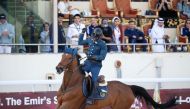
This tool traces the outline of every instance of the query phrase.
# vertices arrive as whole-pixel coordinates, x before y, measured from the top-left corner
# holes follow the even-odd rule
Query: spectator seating
[[[125,24],[121,26],[121,36],[123,39],[123,43],[127,44],[129,42],[127,36],[126,38],[124,33],[127,28],[129,28],[129,25]],[[131,49],[132,48],[128,45],[122,47],[124,52],[127,51],[128,53]]]
[[[182,33],[182,28],[183,28],[185,24],[183,22],[181,25],[180,23],[177,27],[177,31],[178,43],[188,43],[188,38],[183,36],[182,37],[181,31]],[[188,52],[190,50],[190,46],[188,44],[187,49],[188,47]]]
[[[138,13],[138,10],[136,9],[132,9],[131,6],[131,0],[113,0],[115,9],[117,9],[119,12],[120,17],[130,18],[134,18],[137,17]]]
[[[149,34],[152,24],[153,23],[149,22],[148,23],[141,25],[141,28],[143,32],[148,43],[151,44],[151,39],[149,35]],[[149,53],[151,49],[151,45],[148,45],[147,50]]]
[[[156,5],[158,1],[159,0],[148,0],[148,5],[151,11],[154,12],[157,17],[158,17],[158,10],[156,9]]]
[[[181,32],[183,27],[184,27],[185,24],[183,22],[181,25],[180,23],[177,27],[177,34],[179,43],[188,43],[188,38],[183,36],[181,36]]]
[[[186,16],[182,14],[181,15],[178,9],[177,9],[177,5],[179,1],[180,3],[180,0],[172,0],[172,8],[176,11],[177,11],[178,17],[185,20],[186,18],[187,20],[187,16]]]
[[[91,8],[92,15],[94,15],[100,17],[111,17],[118,16],[118,11],[113,9],[109,9],[107,5],[107,2],[109,1],[105,0],[90,0]]]

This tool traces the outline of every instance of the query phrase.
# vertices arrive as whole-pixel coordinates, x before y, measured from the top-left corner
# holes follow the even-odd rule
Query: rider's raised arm
[[[79,36],[79,39],[78,44],[81,45],[88,45],[89,41],[88,39],[85,40],[83,39],[84,35],[82,32]]]

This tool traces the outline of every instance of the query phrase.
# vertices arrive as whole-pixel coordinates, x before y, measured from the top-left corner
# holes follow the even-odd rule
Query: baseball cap
[[[6,19],[6,15],[4,14],[0,14],[0,19]]]
[[[164,19],[162,18],[158,18],[158,22],[164,22]]]

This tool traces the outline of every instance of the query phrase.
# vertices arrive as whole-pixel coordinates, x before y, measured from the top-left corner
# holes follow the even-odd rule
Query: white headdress
[[[116,19],[120,20],[120,18],[119,17],[114,17],[112,20],[112,22],[113,24]]]

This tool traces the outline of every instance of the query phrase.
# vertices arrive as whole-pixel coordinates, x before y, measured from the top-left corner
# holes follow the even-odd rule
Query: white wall
[[[108,54],[104,62],[103,63],[103,67],[100,74],[104,74],[105,75],[107,79],[112,78],[116,78],[116,69],[114,66],[114,64],[116,60],[120,60],[122,62],[121,71],[122,69],[123,78],[127,79],[128,78],[151,78],[156,77],[156,70],[155,65],[156,61],[154,60],[159,59],[162,64],[161,72],[162,72],[161,76],[164,77],[168,78],[177,77],[181,78],[186,77],[190,77],[190,60],[189,53],[155,53],[136,53],[130,54],[124,53],[118,54],[120,53],[110,53],[112,54]],[[42,80],[46,79],[46,74],[49,73],[54,73],[57,80],[58,79],[62,79],[62,75],[60,75],[56,74],[55,66],[57,65],[61,58],[61,54],[8,54],[10,55],[1,54],[0,57],[0,81],[5,80]],[[162,83],[162,88],[190,88],[190,84],[188,83],[174,83],[170,84],[166,83]],[[150,88],[154,88],[156,84],[150,83],[138,83],[138,85],[145,86],[143,87]],[[1,87],[0,90],[7,90],[8,87]],[[31,86],[26,86],[30,88],[27,90],[31,90]],[[127,83],[130,84],[137,84],[137,83]],[[84,54],[81,55],[84,57]],[[23,88],[26,89],[28,88]]]

